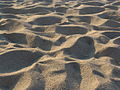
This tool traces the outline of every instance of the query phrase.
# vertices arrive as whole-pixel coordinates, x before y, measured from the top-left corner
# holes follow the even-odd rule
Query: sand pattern
[[[0,90],[120,90],[120,0],[0,0]]]

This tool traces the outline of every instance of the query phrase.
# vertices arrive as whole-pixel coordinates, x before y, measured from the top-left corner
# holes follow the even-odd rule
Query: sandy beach
[[[0,90],[120,90],[120,0],[0,0]]]

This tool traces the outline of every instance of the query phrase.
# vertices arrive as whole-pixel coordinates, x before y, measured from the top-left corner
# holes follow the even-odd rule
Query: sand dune
[[[120,90],[120,0],[0,0],[0,90]]]

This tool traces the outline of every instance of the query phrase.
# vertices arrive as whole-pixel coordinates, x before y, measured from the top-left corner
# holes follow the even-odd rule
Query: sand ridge
[[[120,0],[0,0],[0,90],[120,90]]]

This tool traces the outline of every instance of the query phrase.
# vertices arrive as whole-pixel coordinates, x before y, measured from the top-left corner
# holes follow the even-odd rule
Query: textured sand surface
[[[120,90],[120,0],[0,0],[0,90]]]

